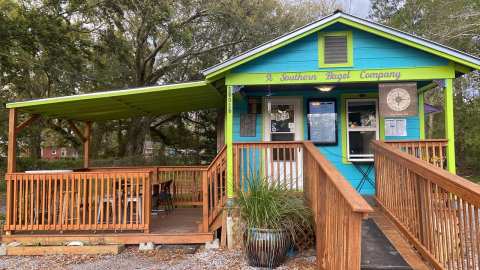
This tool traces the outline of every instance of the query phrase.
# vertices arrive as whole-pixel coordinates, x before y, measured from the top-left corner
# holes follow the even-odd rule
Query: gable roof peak
[[[371,30],[371,32],[380,33],[397,41],[415,47],[419,44],[420,49],[431,53],[465,65],[475,69],[480,69],[480,58],[430,40],[410,34],[394,28],[369,20],[358,17],[344,12],[340,9],[336,9],[333,13],[319,19],[276,38],[260,45],[218,64],[202,70],[201,73],[206,76],[214,76],[239,65],[258,55],[287,44],[299,38],[298,37],[316,30],[330,23],[334,23],[340,20],[344,20],[339,23],[346,22],[358,28]]]

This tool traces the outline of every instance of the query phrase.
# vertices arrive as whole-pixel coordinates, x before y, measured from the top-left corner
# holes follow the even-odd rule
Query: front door
[[[264,141],[268,142],[279,141],[303,141],[303,114],[302,99],[298,97],[273,97],[265,101],[265,106],[264,121],[265,125],[264,136]],[[291,145],[286,144],[284,145],[273,145],[267,152],[267,159],[270,164],[266,166],[266,170],[268,177],[271,182],[279,183],[283,184],[292,189],[302,189],[303,185],[302,167],[303,151],[301,148],[292,148]]]

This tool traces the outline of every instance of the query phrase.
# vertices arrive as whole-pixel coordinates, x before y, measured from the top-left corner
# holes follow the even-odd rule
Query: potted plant
[[[239,196],[237,202],[240,212],[240,216],[245,227],[243,240],[248,262],[252,266],[274,268],[278,266],[285,260],[287,252],[295,242],[295,237],[298,231],[313,228],[312,223],[312,214],[310,209],[306,205],[301,193],[293,191],[282,185],[269,183],[268,179],[262,178],[257,174],[248,178],[245,189],[239,192]]]

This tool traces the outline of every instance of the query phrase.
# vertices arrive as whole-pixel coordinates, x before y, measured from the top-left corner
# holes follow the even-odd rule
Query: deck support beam
[[[450,79],[445,79],[444,94],[444,102],[445,138],[448,139],[447,154],[446,152],[447,162],[447,170],[454,174],[456,173],[455,150],[455,142],[454,135],[455,137],[454,126],[454,102],[453,83],[453,79],[449,78]]]
[[[17,141],[16,143],[17,128],[16,124],[17,120],[17,116],[16,109],[12,108],[10,109],[9,110],[9,120],[8,127],[9,125],[8,134],[8,141],[7,162],[7,173],[14,173],[16,170],[16,153]]]
[[[35,121],[40,118],[40,115],[36,114],[34,114],[26,120],[18,125],[15,129],[16,134],[17,134],[23,130],[25,128]]]

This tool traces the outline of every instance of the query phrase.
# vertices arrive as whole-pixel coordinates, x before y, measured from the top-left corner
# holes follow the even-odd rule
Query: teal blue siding
[[[411,117],[406,117],[407,121],[407,136],[395,137],[397,136],[385,136],[385,140],[419,140],[420,138],[420,124],[419,117],[417,116],[409,116]]]
[[[353,41],[353,67],[341,68],[329,68],[329,70],[342,69],[352,69],[356,70],[363,69],[404,68],[439,66],[443,66],[448,65],[448,61],[444,59],[408,46],[356,29],[338,23],[323,30],[324,32],[335,31],[352,31]],[[318,64],[318,33],[314,33],[292,43],[242,65],[233,70],[233,72],[259,73],[260,72],[296,72],[322,70]]]
[[[247,99],[236,96],[234,99],[233,130],[233,138],[234,142],[255,142],[262,141],[263,127],[263,121],[262,114],[258,114],[256,118],[256,132],[255,137],[244,137],[240,136],[240,118],[241,114],[247,113],[248,107]]]
[[[304,115],[304,139],[308,141],[307,114],[307,103],[309,98],[335,98],[337,101],[337,108],[338,118],[337,122],[338,134],[338,144],[334,146],[316,146],[319,150],[339,171],[355,188],[361,180],[361,175],[352,164],[343,162],[342,149],[342,135],[341,116],[342,109],[341,94],[360,93],[378,93],[377,89],[366,90],[344,89],[337,89],[329,93],[323,93],[308,91],[302,91],[299,85],[297,90],[278,93],[272,87],[273,96],[302,96],[304,101],[303,103]],[[257,115],[257,137],[240,137],[240,114],[247,112],[247,98],[241,98],[239,95],[234,101],[234,142],[242,142],[263,141],[262,135],[263,121],[263,114]],[[386,137],[385,140],[396,140],[419,139],[419,116],[412,116],[407,118],[407,137]],[[366,182],[360,193],[370,195],[375,193],[375,188]],[[259,91],[248,94],[254,96],[263,96],[266,92]],[[375,178],[373,169],[370,175],[371,179]],[[258,156],[255,157],[258,161]]]

